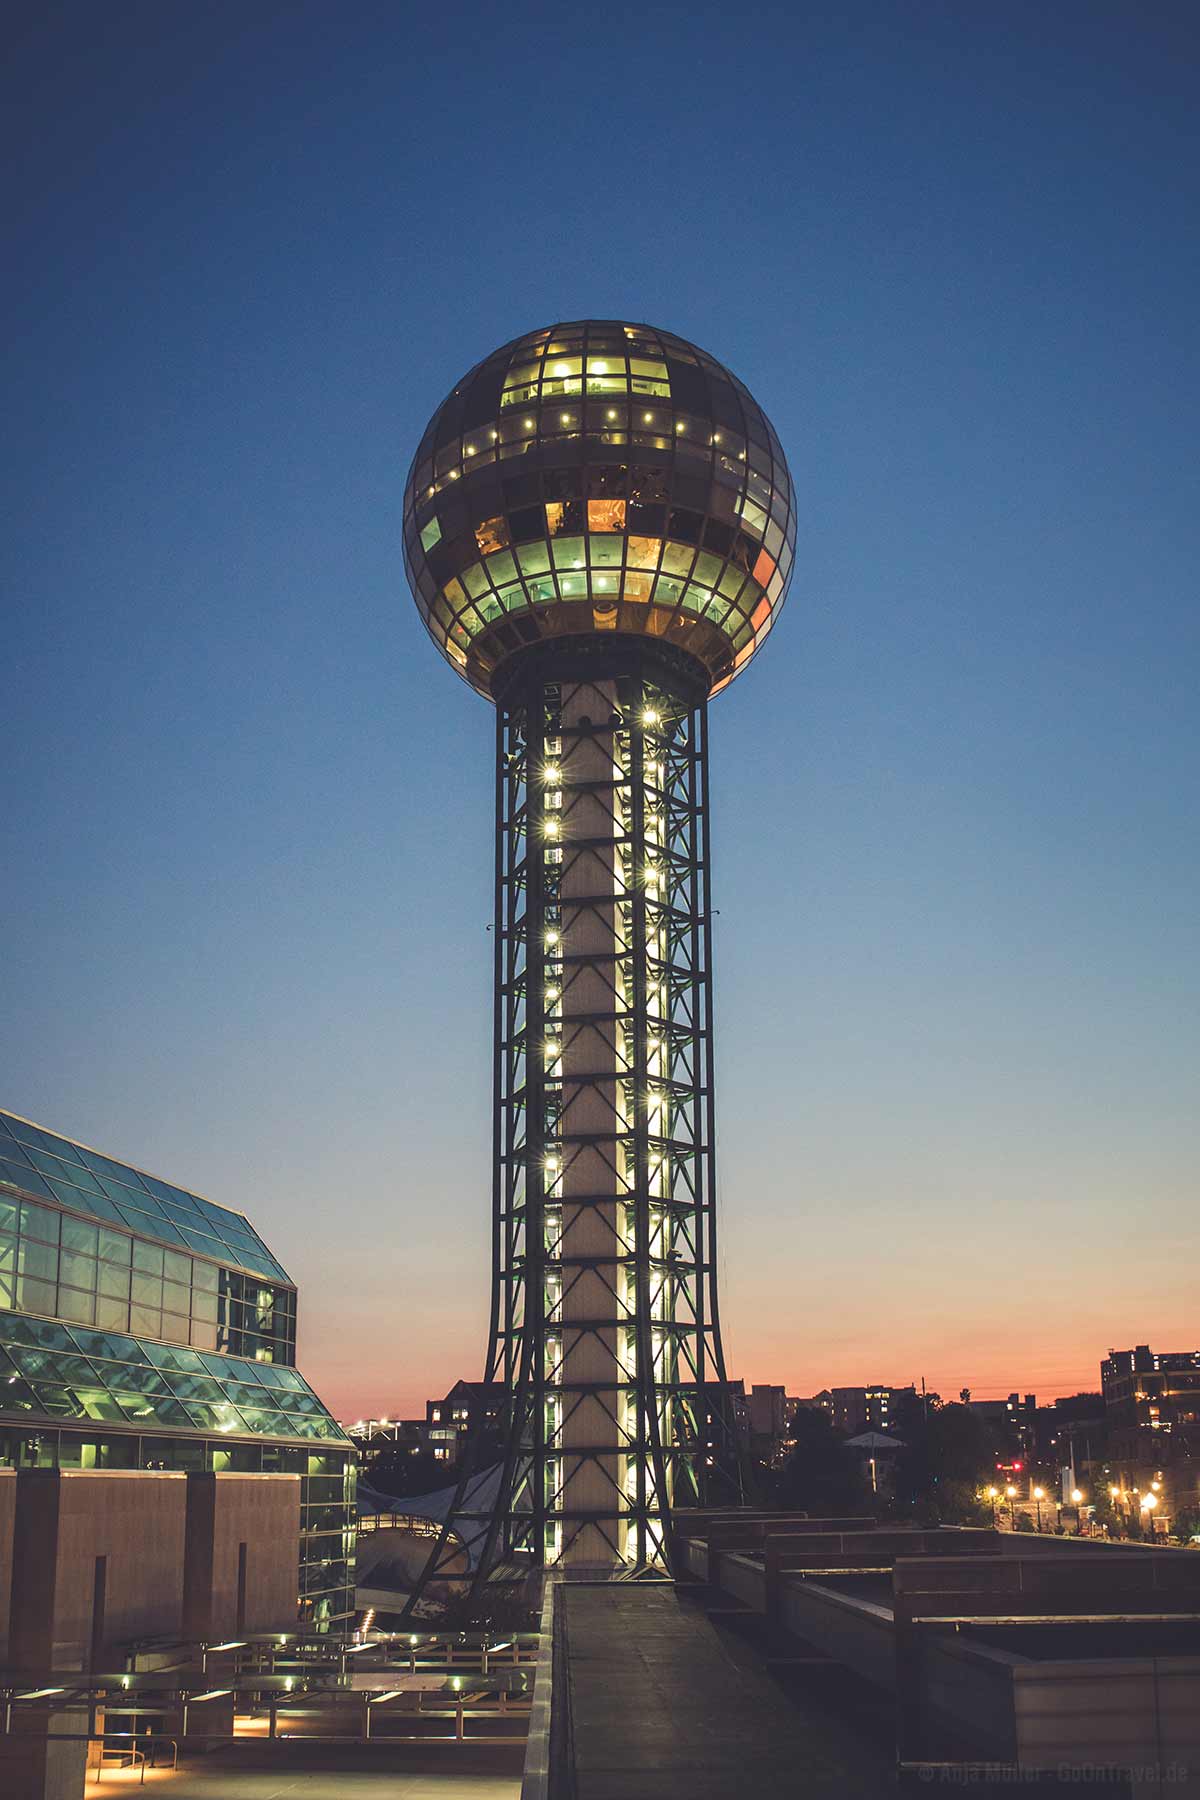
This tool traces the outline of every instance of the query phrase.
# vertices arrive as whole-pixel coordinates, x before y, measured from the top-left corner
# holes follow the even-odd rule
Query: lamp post
[[[1017,1528],[1016,1521],[1015,1503],[1017,1496],[1017,1488],[1014,1484],[1008,1483],[1005,1490],[1010,1504],[1010,1529],[1015,1533]]]
[[[1154,1511],[1158,1503],[1158,1495],[1152,1491],[1142,1495],[1140,1503],[1141,1510],[1145,1516],[1151,1538],[1156,1537],[1156,1527],[1154,1515]]]
[[[987,1487],[986,1494],[990,1501],[992,1514],[992,1528],[994,1531],[997,1527],[997,1520],[996,1503],[998,1495],[998,1489],[993,1485]]]
[[[1042,1525],[1041,1504],[1045,1496],[1045,1490],[1040,1486],[1033,1488],[1033,1496],[1035,1500],[1037,1508],[1037,1529],[1040,1536],[1042,1529]]]

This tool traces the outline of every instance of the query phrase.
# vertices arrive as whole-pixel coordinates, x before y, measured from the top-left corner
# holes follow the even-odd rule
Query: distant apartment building
[[[1028,1467],[1037,1457],[1039,1432],[1037,1399],[1035,1394],[1021,1395],[1014,1390],[1001,1400],[969,1400],[971,1410],[993,1428],[1000,1446],[1013,1457],[1018,1458]]]
[[[1118,1459],[1163,1461],[1200,1453],[1200,1351],[1155,1353],[1147,1345],[1128,1350],[1111,1350],[1101,1365],[1101,1382],[1108,1425],[1110,1454]]]
[[[427,1400],[424,1418],[410,1419],[386,1417],[361,1419],[347,1429],[351,1437],[374,1453],[388,1450],[389,1446],[412,1455],[431,1454],[437,1462],[455,1463],[477,1426],[483,1434],[484,1453],[489,1440],[500,1437],[505,1390],[502,1385],[459,1380],[444,1397]]]
[[[454,1461],[465,1447],[473,1431],[482,1433],[484,1441],[499,1444],[506,1390],[503,1384],[476,1382],[459,1379],[444,1398],[426,1402],[426,1440],[436,1460]]]
[[[747,1400],[751,1435],[756,1438],[780,1438],[785,1430],[787,1398],[783,1385],[752,1384]]]
[[[896,1431],[896,1417],[901,1399],[915,1397],[914,1386],[896,1387],[881,1382],[860,1387],[836,1387],[828,1391],[831,1399],[830,1413],[835,1429],[853,1438],[869,1430],[886,1434]]]

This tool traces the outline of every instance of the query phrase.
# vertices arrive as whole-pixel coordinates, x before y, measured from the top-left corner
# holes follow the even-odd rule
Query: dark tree
[[[896,1462],[896,1501],[899,1512],[914,1511],[933,1520],[941,1519],[950,1522],[981,1522],[984,1510],[976,1498],[979,1489],[993,1476],[998,1443],[990,1427],[971,1408],[956,1403],[933,1409],[910,1408],[901,1431],[906,1443]]]
[[[844,1444],[824,1412],[802,1407],[797,1409],[794,1426],[795,1446],[776,1477],[776,1499],[779,1504],[805,1512],[812,1516],[851,1516],[873,1510],[862,1461]]]

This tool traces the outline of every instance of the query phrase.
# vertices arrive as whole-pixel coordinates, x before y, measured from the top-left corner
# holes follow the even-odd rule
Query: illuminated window
[[[662,540],[656,537],[638,536],[630,536],[627,541],[627,561],[631,567],[646,569],[652,569],[657,566],[662,548]]]
[[[760,586],[765,587],[775,573],[776,566],[774,561],[765,550],[761,550],[757,558],[752,572],[754,580],[758,582]]]
[[[626,519],[626,501],[622,499],[601,499],[587,501],[587,515],[588,531],[597,533],[624,532]]]
[[[510,544],[510,539],[507,521],[504,516],[500,515],[484,521],[475,527],[475,536],[480,552],[485,555],[504,549]]]
[[[420,539],[422,546],[428,553],[441,539],[442,534],[439,520],[435,515],[420,532]]]
[[[746,496],[742,496],[737,503],[736,509],[748,526],[760,536],[765,532],[767,522],[767,516],[764,509]]]

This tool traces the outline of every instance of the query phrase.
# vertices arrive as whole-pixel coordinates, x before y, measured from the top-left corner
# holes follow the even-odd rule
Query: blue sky
[[[5,538],[6,822],[0,1065],[8,1105],[248,1211],[301,1284],[302,1362],[341,1409],[409,1409],[482,1361],[488,1253],[491,711],[441,667],[403,586],[399,520],[406,464],[428,416],[464,369],[502,340],[557,317],[645,318],[703,343],[747,381],[782,435],[800,498],[792,596],[765,655],[712,708],[723,1313],[732,1372],[806,1393],[832,1381],[927,1379],[947,1392],[1071,1391],[1112,1343],[1192,1348],[1198,1138],[1197,329],[1200,193],[1195,8],[1103,4],[606,8],[258,5],[18,8],[8,63]]]

